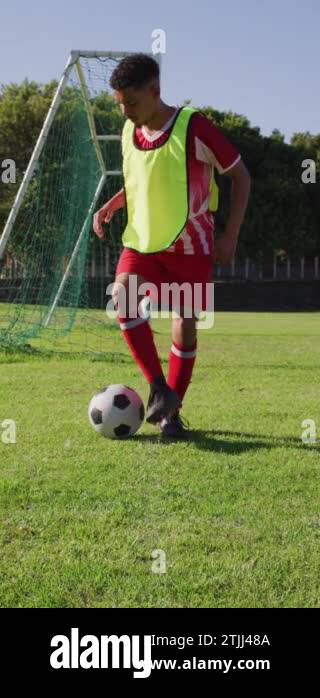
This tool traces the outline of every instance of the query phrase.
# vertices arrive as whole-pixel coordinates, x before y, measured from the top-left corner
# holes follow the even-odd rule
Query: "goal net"
[[[121,236],[125,221],[125,210],[116,211],[106,230],[106,240],[101,242],[92,231],[93,212],[123,186],[120,137],[124,118],[112,97],[109,82],[112,72],[125,53],[72,52],[58,87],[10,215],[0,239],[0,346],[46,351],[102,352],[106,351],[106,336],[116,324],[108,319],[104,310],[106,306],[106,286],[113,278],[115,264],[121,248]]]

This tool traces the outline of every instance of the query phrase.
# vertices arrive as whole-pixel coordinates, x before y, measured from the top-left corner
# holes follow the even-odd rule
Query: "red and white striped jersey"
[[[187,142],[187,155],[189,184],[190,210],[188,221],[182,233],[173,245],[165,251],[169,253],[195,255],[211,255],[213,244],[214,216],[208,209],[210,197],[210,187],[212,167],[215,167],[220,174],[225,173],[239,161],[241,156],[236,149],[224,135],[206,116],[199,112],[192,115]],[[152,134],[144,127],[135,129],[135,142],[141,149],[150,149],[162,145],[169,137],[177,109],[168,122],[158,131]]]

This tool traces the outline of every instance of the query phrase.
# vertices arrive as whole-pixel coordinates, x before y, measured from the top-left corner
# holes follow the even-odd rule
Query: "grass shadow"
[[[199,430],[195,429],[188,432],[185,438],[182,439],[163,437],[158,433],[153,435],[147,434],[138,434],[134,437],[136,441],[155,443],[160,443],[164,446],[168,446],[174,444],[191,444],[201,450],[216,452],[221,452],[232,455],[235,455],[254,450],[263,449],[272,449],[282,445],[295,449],[299,448],[304,450],[311,447],[303,443],[300,438],[292,437],[277,437],[267,434],[263,437],[261,434],[237,432],[217,430]],[[229,436],[233,439],[224,438]]]
[[[214,433],[218,436],[224,436],[241,437],[242,440],[243,437],[251,439],[257,439],[264,443],[265,447],[269,445],[272,447],[277,447],[283,445],[293,448],[298,448],[305,449],[307,445],[309,449],[311,445],[312,446],[317,446],[317,444],[305,444],[301,438],[292,436],[275,436],[271,434],[252,433],[235,431],[225,430],[215,430]],[[320,441],[318,445],[319,447]]]

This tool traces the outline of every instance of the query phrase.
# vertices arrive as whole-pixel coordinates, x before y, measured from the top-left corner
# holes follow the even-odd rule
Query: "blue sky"
[[[260,126],[262,133],[268,136],[275,127],[285,134],[287,141],[295,131],[320,132],[320,95],[319,44],[320,0],[228,0],[224,3],[220,0],[162,0],[156,5],[152,0],[135,3],[127,0],[28,0],[6,0],[0,6],[0,83],[19,82],[26,77],[43,83],[60,76],[71,48],[106,50],[151,51],[152,31],[161,27],[166,33],[166,52],[162,61],[162,97],[168,104],[180,104],[188,97],[196,107],[210,105],[219,110],[229,110],[246,115],[254,126]]]

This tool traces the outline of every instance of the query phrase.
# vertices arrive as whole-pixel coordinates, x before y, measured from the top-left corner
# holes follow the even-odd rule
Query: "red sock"
[[[171,348],[169,359],[169,370],[167,382],[170,387],[175,390],[182,401],[190,383],[194,364],[196,356],[196,348],[197,344],[196,342],[191,346],[187,347],[173,342]]]
[[[135,319],[125,318],[119,318],[120,326],[121,330],[135,360],[149,383],[151,383],[157,378],[163,374],[157,350],[153,338],[153,334],[149,322],[140,317]]]

